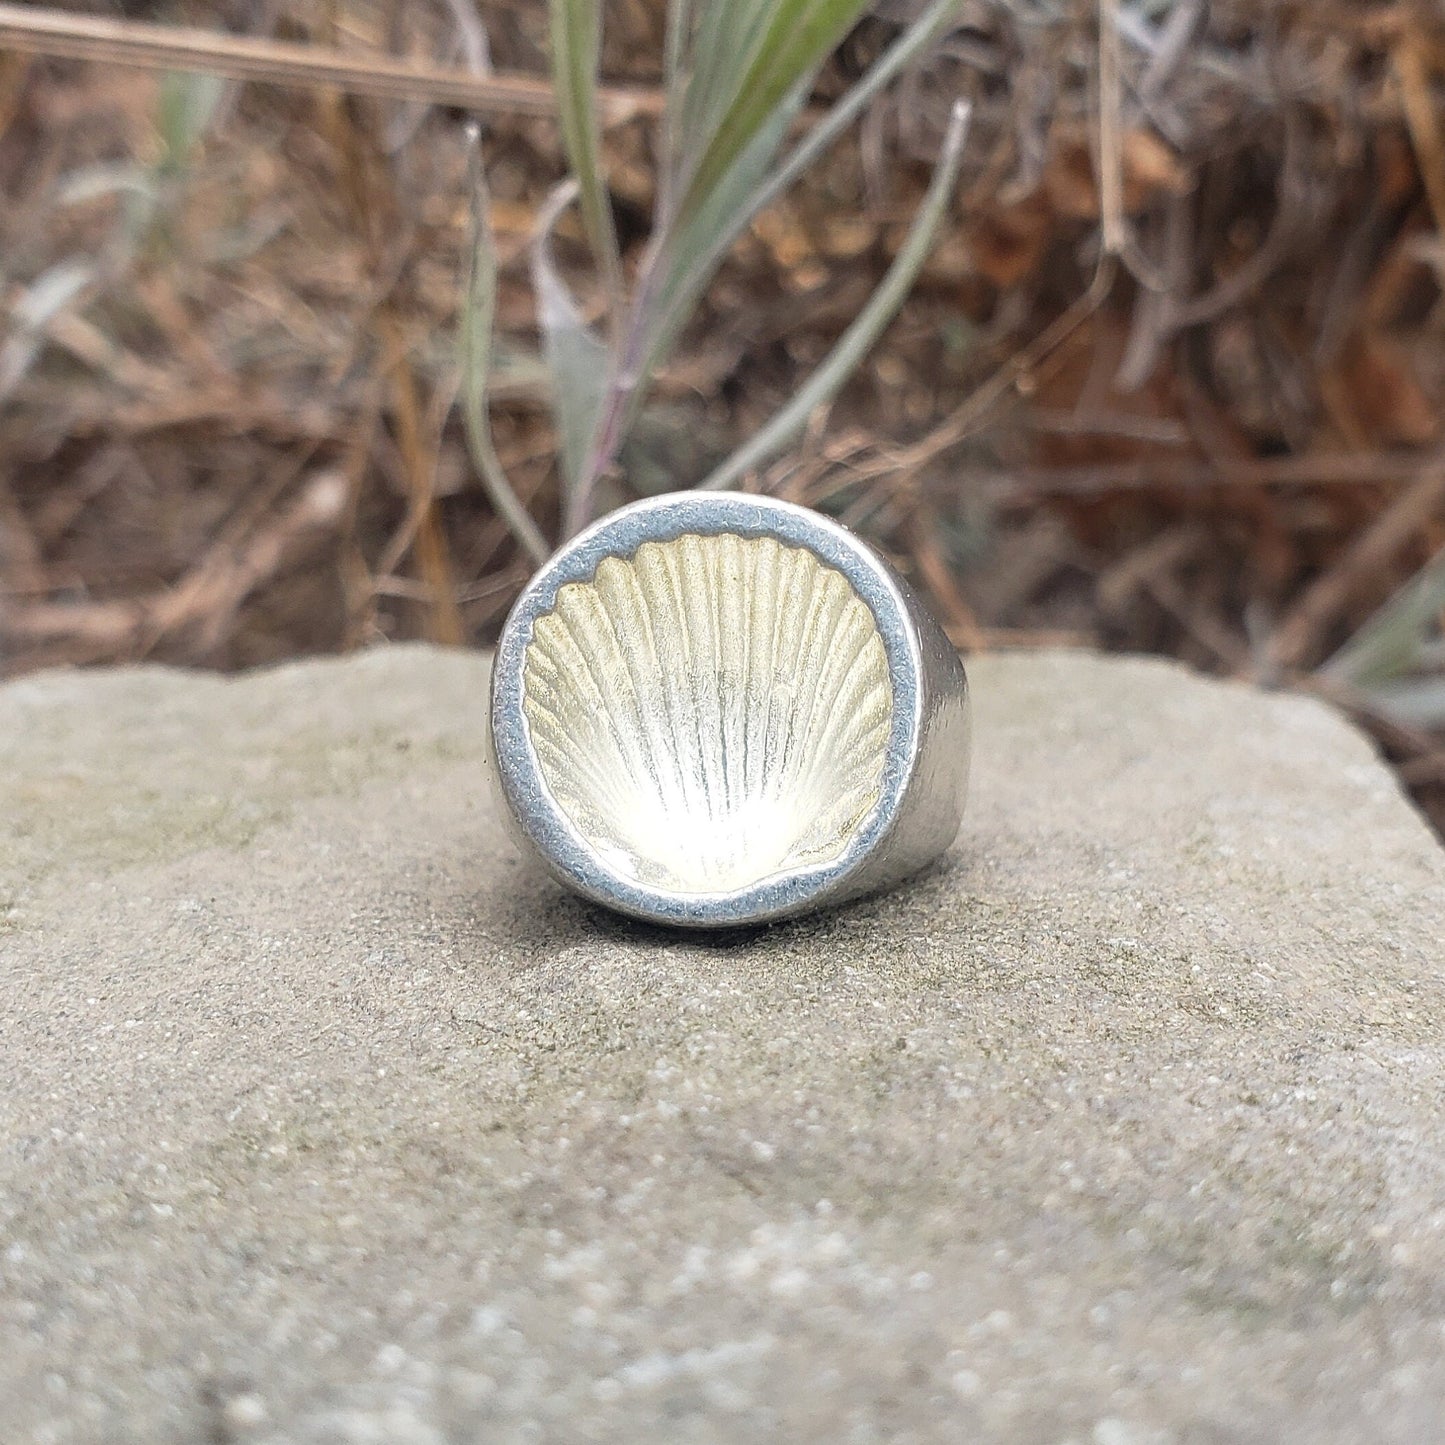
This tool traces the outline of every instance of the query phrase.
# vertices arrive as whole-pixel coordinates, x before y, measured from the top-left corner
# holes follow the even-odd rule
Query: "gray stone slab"
[[[482,778],[484,662],[470,656],[401,648],[229,680],[151,669],[34,677],[0,689],[0,1441],[429,1445],[449,1441],[989,1441],[1129,1445],[1445,1440],[1445,856],[1360,736],[1318,703],[1203,681],[1165,664],[1062,654],[977,661],[977,788],[963,834],[944,867],[890,897],[737,939],[690,938],[634,927],[561,896],[506,843]]]

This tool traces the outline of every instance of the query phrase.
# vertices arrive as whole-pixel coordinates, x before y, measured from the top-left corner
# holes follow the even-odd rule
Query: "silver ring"
[[[755,925],[894,885],[938,857],[955,839],[966,798],[971,726],[965,670],[939,624],[881,556],[844,527],[803,507],[755,495],[683,492],[650,498],[611,514],[564,546],[529,583],[506,620],[495,656],[490,712],[493,776],[516,831],[564,884],[605,907],[651,922],[698,927]]]

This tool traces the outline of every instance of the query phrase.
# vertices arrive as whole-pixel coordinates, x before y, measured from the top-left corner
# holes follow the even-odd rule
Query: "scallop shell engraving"
[[[837,860],[879,801],[894,704],[886,655],[874,616],[846,578],[807,550],[767,538],[691,535],[642,544],[631,558],[604,558],[591,581],[562,586],[551,611],[536,620],[523,662],[523,713],[546,786],[562,810],[606,867],[642,885],[679,894],[734,892],[782,873]]]

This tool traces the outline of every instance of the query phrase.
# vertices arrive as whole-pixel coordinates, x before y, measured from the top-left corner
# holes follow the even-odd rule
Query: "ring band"
[[[937,621],[884,560],[845,527],[803,507],[755,495],[681,492],[643,500],[605,517],[561,549],[527,585],[504,624],[493,667],[490,730],[494,778],[515,830],[563,883],[599,904],[649,922],[698,927],[746,926],[839,902],[898,882],[940,856],[956,836],[966,796],[971,726],[965,669]]]

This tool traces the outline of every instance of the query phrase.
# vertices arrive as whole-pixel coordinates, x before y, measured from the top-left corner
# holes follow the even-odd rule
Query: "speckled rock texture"
[[[691,938],[632,926],[562,896],[507,843],[483,777],[484,659],[401,647],[230,680],[150,669],[33,677],[0,689],[0,1441],[428,1445],[450,1442],[1017,1442],[1021,1445],[1314,1445],[1445,1441],[1445,856],[1360,736],[1318,703],[1202,681],[1166,664],[1059,654],[976,661],[977,785],[962,835],[944,866],[889,897],[746,936]]]

